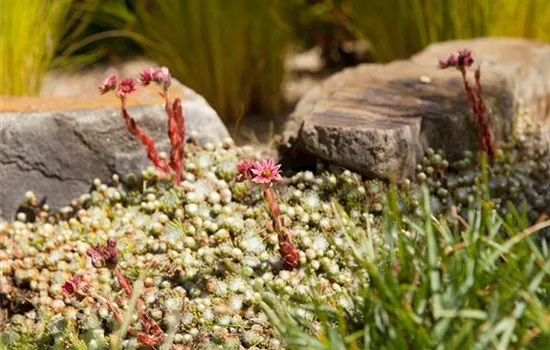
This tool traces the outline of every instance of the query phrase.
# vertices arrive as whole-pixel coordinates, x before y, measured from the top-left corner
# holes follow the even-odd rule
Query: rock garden
[[[234,129],[242,120],[219,117],[239,108],[202,95],[178,80],[178,70],[147,60],[80,76],[82,86],[41,98],[2,95],[0,162],[0,349],[545,349],[550,344],[550,45],[537,40],[486,37],[433,43],[406,59],[349,66],[310,80],[287,73],[282,94],[293,95],[288,87],[305,84],[296,104],[277,112],[275,133],[265,137],[268,142],[247,143]],[[260,133],[257,124],[244,121],[245,126]],[[94,87],[95,92],[85,87],[87,76]],[[55,79],[46,84],[69,84]],[[159,53],[151,58],[164,63]]]

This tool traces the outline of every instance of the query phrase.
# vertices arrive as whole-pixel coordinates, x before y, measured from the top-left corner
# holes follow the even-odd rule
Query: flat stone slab
[[[468,40],[458,40],[432,44],[418,54],[412,57],[410,61],[432,67],[433,62],[437,62],[438,58],[445,57],[445,53],[454,52],[468,47],[480,60],[482,70],[495,72],[503,76],[510,85],[516,98],[522,101],[528,113],[547,124],[550,123],[550,45],[519,38],[479,38]]]
[[[550,117],[548,105],[550,88],[550,45],[519,39],[507,39],[495,40],[490,38],[434,44],[411,59],[387,64],[367,64],[344,70],[332,76],[302,98],[284,128],[281,151],[285,160],[291,164],[303,164],[308,156],[318,157],[356,171],[373,178],[389,179],[413,176],[415,166],[428,147],[444,150],[448,158],[455,159],[466,149],[476,150],[479,146],[478,127],[466,98],[460,74],[456,69],[441,70],[437,68],[438,59],[465,48],[471,48],[477,64],[481,64],[483,94],[494,140],[503,140],[510,132],[520,101],[538,118],[545,120]]]
[[[46,110],[49,102],[42,99],[22,98],[16,104],[14,99],[2,98],[3,102],[0,126],[1,141],[0,148],[0,192],[1,198],[0,217],[8,220],[12,219],[26,192],[31,189],[39,199],[46,195],[48,204],[53,208],[66,205],[76,196],[88,192],[94,177],[109,182],[114,172],[123,176],[131,172],[137,173],[151,165],[142,144],[125,129],[115,97],[110,95],[108,100],[100,99],[86,102],[85,97],[76,103],[77,107],[91,106],[100,108],[74,109],[75,104],[69,101],[77,98],[67,98],[67,105],[72,109],[64,109],[51,104],[52,111],[27,112],[34,105]],[[183,108],[187,131],[197,131],[201,143],[221,141],[229,136],[227,129],[216,113],[203,98],[192,90],[177,83],[175,89],[171,89],[171,95],[183,97]],[[131,99],[130,113],[155,141],[159,151],[170,151],[167,133],[167,118],[160,100],[150,94],[150,100]],[[28,101],[33,101],[29,108]]]

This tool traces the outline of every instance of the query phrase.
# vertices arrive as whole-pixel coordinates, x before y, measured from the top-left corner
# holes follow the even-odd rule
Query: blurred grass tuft
[[[19,95],[30,95],[38,93],[42,79],[54,58],[58,44],[64,32],[65,23],[73,0],[2,0],[1,4],[0,19],[0,73],[1,77],[0,94]]]
[[[284,73],[283,61],[291,38],[290,30],[284,18],[281,2],[275,1],[241,0],[237,1],[215,0],[204,1],[196,0],[184,0],[175,2],[157,1],[138,4],[136,11],[140,26],[136,29],[150,42],[144,46],[145,54],[161,65],[169,67],[173,75],[186,85],[203,95],[225,121],[234,121],[246,113],[276,114],[281,106],[281,85]]]
[[[385,1],[369,0],[350,0],[341,4],[341,9],[350,19],[350,26],[358,35],[370,42],[374,57],[379,61],[390,61],[394,59],[406,58],[422,49],[432,42],[487,36],[502,36],[531,38],[546,41],[550,41],[550,2],[546,0],[440,0],[389,0]]]
[[[129,56],[143,53],[161,65],[167,66],[180,81],[203,95],[225,121],[232,122],[247,114],[276,115],[282,106],[281,84],[284,77],[284,59],[290,45],[306,47],[313,45],[322,47],[324,61],[337,67],[358,63],[338,50],[356,38],[364,38],[370,45],[369,60],[371,55],[381,62],[408,57],[433,42],[482,36],[515,36],[550,41],[550,0],[389,0],[385,1],[371,0],[161,0],[2,0],[1,4],[0,55],[1,75],[0,94],[25,95],[38,93],[43,75],[53,66],[67,68],[81,67],[118,56]],[[341,65],[330,60],[340,60]]]
[[[284,306],[272,292],[264,293],[262,308],[284,338],[288,349],[470,349],[548,348],[550,341],[550,277],[550,254],[547,241],[535,235],[550,225],[550,221],[540,222],[530,227],[519,224],[519,218],[501,218],[481,196],[473,202],[466,219],[436,217],[430,209],[430,196],[425,188],[424,193],[423,218],[405,217],[396,210],[397,204],[390,194],[385,210],[383,229],[384,245],[390,247],[389,253],[373,250],[371,228],[349,227],[341,226],[349,237],[341,252],[350,255],[350,264],[355,270],[357,293],[334,293],[332,299],[323,299],[312,289],[307,300],[297,298],[294,306]],[[333,208],[342,218],[346,215],[333,200]]]

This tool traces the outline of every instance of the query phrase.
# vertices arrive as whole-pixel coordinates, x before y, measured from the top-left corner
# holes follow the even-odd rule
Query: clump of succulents
[[[548,146],[538,132],[527,130],[499,149],[494,167],[480,167],[471,157],[450,165],[441,152],[429,150],[415,180],[401,183],[398,191],[389,191],[386,183],[366,179],[348,170],[322,163],[315,171],[306,171],[279,178],[277,165],[259,162],[266,157],[262,151],[246,147],[235,147],[230,139],[218,144],[187,144],[181,182],[175,184],[153,169],[121,179],[117,174],[109,185],[95,179],[92,191],[74,200],[71,205],[54,214],[30,192],[27,197],[28,214],[20,213],[16,221],[2,224],[0,231],[0,293],[6,322],[2,324],[2,339],[13,347],[24,344],[63,348],[70,342],[92,349],[103,349],[114,339],[128,349],[140,347],[139,335],[156,335],[170,345],[191,348],[282,348],[285,342],[263,302],[266,290],[276,297],[279,303],[318,327],[318,315],[305,304],[295,304],[293,298],[310,303],[312,294],[317,305],[338,305],[354,311],[354,296],[361,296],[374,270],[358,269],[357,254],[365,254],[386,269],[410,272],[410,277],[426,278],[423,272],[394,259],[410,246],[412,256],[424,256],[426,248],[417,242],[413,224],[400,220],[388,220],[390,213],[406,213],[411,218],[427,218],[422,185],[429,189],[430,214],[444,214],[452,225],[461,225],[460,213],[469,223],[467,209],[481,199],[487,206],[504,214],[507,225],[522,223],[524,229],[548,212],[549,160]],[[248,174],[279,180],[259,185],[236,181],[239,174],[237,164],[244,159],[259,163]],[[292,232],[293,258],[291,267],[281,250],[285,230]],[[440,247],[468,252],[458,235]],[[526,220],[505,204],[508,200],[515,204],[526,202]],[[97,255],[116,257],[116,264],[103,264]],[[127,288],[133,284],[143,286],[137,296]],[[513,186],[498,186],[500,177],[505,177]],[[434,222],[444,239],[448,230]],[[144,324],[140,317],[144,312],[151,321]],[[152,333],[152,324],[161,328]],[[507,243],[496,240],[497,247]],[[247,178],[241,166],[240,175]],[[90,294],[97,303],[90,303]],[[497,235],[488,228],[487,234]],[[462,202],[464,190],[467,200]],[[405,243],[399,237],[408,237]]]
[[[417,181],[427,185],[431,193],[435,194],[434,199],[435,210],[439,211],[453,206],[465,217],[468,205],[476,199],[477,194],[483,193],[484,197],[491,200],[491,204],[496,208],[501,215],[509,215],[516,208],[520,208],[531,223],[540,218],[550,216],[550,151],[546,137],[540,132],[540,126],[522,116],[526,125],[506,142],[502,143],[495,154],[495,163],[491,166],[478,165],[474,155],[471,151],[465,151],[463,159],[450,163],[444,159],[444,154],[440,151],[428,150],[421,164],[417,166],[416,173]],[[418,208],[418,200],[414,205]]]
[[[336,240],[342,240],[343,234],[330,206],[322,200],[330,195],[330,174],[318,175],[308,172],[271,185],[279,194],[280,225],[294,233],[292,242],[300,266],[290,271],[285,268],[285,255],[281,257],[279,237],[272,215],[264,200],[265,187],[235,182],[237,161],[244,158],[261,160],[263,156],[245,148],[235,148],[229,140],[224,145],[205,145],[205,150],[191,145],[187,150],[184,180],[176,187],[154,171],[146,171],[139,177],[130,175],[127,182],[115,176],[111,186],[95,180],[93,190],[75,201],[68,215],[49,215],[45,210],[32,223],[22,214],[17,221],[3,226],[0,241],[2,256],[2,293],[18,303],[17,294],[25,291],[30,304],[28,311],[9,310],[7,329],[3,332],[10,341],[21,340],[21,325],[10,320],[24,317],[26,330],[36,329],[45,323],[43,314],[55,312],[50,324],[66,320],[73,323],[82,339],[89,348],[101,348],[119,333],[120,321],[107,302],[99,302],[92,305],[78,298],[79,293],[93,293],[96,301],[108,297],[123,316],[129,308],[128,296],[115,270],[95,264],[85,252],[102,247],[113,237],[117,240],[117,266],[133,284],[144,273],[141,297],[148,313],[173,343],[195,348],[204,343],[266,348],[282,346],[259,306],[261,298],[259,291],[268,286],[280,292],[282,301],[295,293],[303,293],[302,285],[315,285],[318,290],[343,291],[352,283],[353,277],[347,272],[345,259],[335,252],[327,238],[332,233]],[[135,311],[132,315],[132,326],[136,332],[144,332]],[[128,348],[138,345],[138,340],[131,335],[121,343]],[[54,341],[48,330],[40,335],[42,342]],[[303,196],[298,188],[305,189],[314,185],[318,192],[308,189]],[[339,181],[346,181],[353,173],[347,172]],[[169,328],[175,323],[173,336],[169,338]],[[88,291],[79,291],[78,286],[87,285]],[[365,220],[358,216],[353,220]]]
[[[97,245],[93,248],[88,249],[86,253],[91,259],[92,266],[95,268],[107,268],[112,271],[120,287],[126,294],[126,298],[122,297],[117,298],[118,303],[114,302],[107,297],[101,295],[92,289],[89,284],[83,283],[83,277],[80,275],[74,275],[62,285],[61,289],[68,296],[82,303],[86,301],[93,304],[98,303],[109,310],[114,320],[119,326],[123,324],[121,338],[124,338],[123,333],[127,333],[133,336],[142,344],[153,347],[161,345],[164,341],[166,336],[155,320],[153,320],[149,314],[144,302],[140,297],[139,292],[135,290],[128,279],[124,274],[118,264],[120,254],[117,245],[117,241],[115,237],[110,237],[107,241],[105,245]],[[132,309],[137,309],[139,316],[141,331],[128,324]],[[128,316],[123,320],[117,304],[126,303],[130,300],[131,307],[127,313]],[[78,303],[78,307],[85,307],[87,306]]]

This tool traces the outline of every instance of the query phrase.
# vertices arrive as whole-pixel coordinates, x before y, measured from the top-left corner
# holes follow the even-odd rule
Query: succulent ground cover
[[[238,161],[263,159],[265,150],[233,146],[232,141],[202,147],[193,142],[186,144],[184,181],[175,186],[170,178],[152,169],[122,179],[116,174],[109,185],[95,180],[91,190],[57,213],[50,212],[29,192],[25,210],[15,222],[3,223],[0,232],[2,343],[9,348],[103,349],[113,345],[129,349],[146,347],[136,334],[148,332],[139,319],[142,313],[161,328],[163,342],[156,347],[190,349],[257,349],[403,346],[435,346],[452,336],[455,346],[538,346],[549,343],[549,320],[550,271],[547,241],[542,238],[550,208],[550,154],[546,139],[529,122],[496,151],[494,166],[480,164],[474,154],[466,151],[464,159],[450,164],[441,153],[429,149],[414,181],[406,180],[392,187],[383,182],[365,179],[351,171],[321,163],[313,170],[289,175],[271,187],[278,197],[281,224],[290,231],[299,256],[298,267],[286,267],[279,251],[279,238],[261,185],[236,181]],[[114,270],[96,263],[85,253],[96,246],[109,246],[111,237],[116,238],[117,266],[134,288],[130,297]],[[75,276],[87,294],[81,298],[66,292]]]
[[[461,71],[468,98],[481,130],[482,153],[479,158],[466,151],[464,159],[450,165],[442,151],[427,150],[413,183],[408,179],[397,184],[364,179],[348,170],[321,163],[313,170],[292,174],[285,180],[280,173],[280,165],[250,148],[235,148],[231,139],[217,145],[200,146],[192,139],[186,148],[184,121],[180,99],[171,100],[168,95],[171,78],[166,68],[144,70],[139,78],[143,87],[153,82],[162,87],[172,150],[170,156],[158,153],[153,141],[126,110],[126,96],[136,90],[134,80],[107,77],[99,89],[102,94],[114,90],[121,103],[121,113],[127,130],[142,142],[154,167],[140,176],[128,175],[124,182],[115,173],[110,186],[94,180],[92,191],[74,200],[71,206],[50,215],[48,207],[29,192],[15,223],[2,225],[0,232],[1,257],[2,344],[14,348],[223,348],[308,348],[435,347],[450,341],[452,346],[470,348],[547,345],[550,331],[548,325],[549,313],[539,307],[548,304],[550,262],[546,237],[534,241],[531,236],[550,226],[550,156],[547,140],[527,119],[519,118],[521,125],[507,143],[494,147],[485,118],[478,68],[475,94],[466,80],[466,68],[474,62],[467,49],[440,62],[440,68],[455,67]]]

